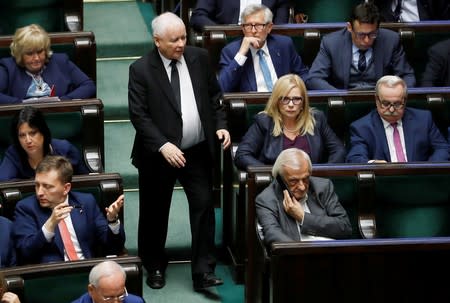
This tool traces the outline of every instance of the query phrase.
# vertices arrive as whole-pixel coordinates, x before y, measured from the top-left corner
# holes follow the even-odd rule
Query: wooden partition
[[[55,52],[66,53],[75,64],[95,82],[96,82],[96,44],[95,37],[93,32],[85,32],[80,31],[76,32],[48,32],[51,40],[51,49]],[[13,35],[8,35],[4,36],[0,36],[0,57],[10,56],[10,51],[9,47],[13,39]]]
[[[223,102],[227,111],[229,128],[232,140],[232,149],[223,152],[223,210],[224,242],[233,263],[234,277],[237,282],[243,282],[243,274],[245,247],[245,234],[241,231],[245,224],[247,199],[246,195],[247,177],[247,172],[239,170],[234,165],[234,156],[240,141],[253,121],[254,115],[263,110],[271,93],[252,93],[225,93]],[[308,91],[310,105],[323,111],[327,117],[329,124],[338,136],[346,145],[349,141],[349,127],[352,122],[375,108],[374,91],[354,91],[341,90],[337,91]],[[447,129],[450,124],[450,87],[443,88],[412,88],[408,90],[408,106],[430,110],[436,123],[444,135],[448,134]]]

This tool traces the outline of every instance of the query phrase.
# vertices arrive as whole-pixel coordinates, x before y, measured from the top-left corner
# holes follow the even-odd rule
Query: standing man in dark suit
[[[372,0],[380,8],[381,18],[382,22],[418,22],[424,20],[450,20],[450,2],[447,0]]]
[[[449,161],[449,145],[433,121],[431,113],[427,111],[406,107],[407,93],[407,87],[404,81],[397,76],[388,76],[381,77],[377,83],[375,97],[376,109],[360,119],[353,122],[350,126],[350,149],[347,155],[347,162],[356,163],[374,163],[397,162],[426,161]]]
[[[224,92],[271,91],[274,84],[279,77],[291,73],[296,74],[306,81],[308,77],[308,69],[303,63],[301,58],[298,54],[291,38],[286,36],[278,35],[271,35],[273,14],[269,8],[260,4],[250,4],[242,13],[242,23],[241,25],[244,36],[226,45],[222,50],[219,64],[220,66],[219,82]],[[270,76],[266,77],[262,60],[264,61]]]
[[[219,102],[222,94],[215,75],[210,66],[207,50],[186,45],[186,29],[182,20],[173,13],[164,13],[154,19],[152,23],[153,36],[156,48],[132,64],[129,73],[129,105],[130,117],[136,131],[136,135],[132,152],[132,163],[138,168],[139,178],[139,213],[138,252],[148,273],[147,284],[152,288],[162,288],[165,284],[165,272],[168,262],[165,250],[169,213],[173,188],[177,178],[183,186],[188,198],[192,240],[192,276],[194,289],[199,290],[224,283],[214,275],[215,266],[214,245],[215,221],[211,178],[215,146],[221,139],[224,149],[230,145],[230,137],[226,127],[225,112]]]
[[[123,252],[125,240],[125,235],[123,225],[118,218],[118,214],[124,203],[122,195],[106,209],[106,218],[98,206],[92,194],[71,191],[71,183],[73,172],[70,162],[64,157],[51,155],[44,158],[36,167],[35,184],[36,194],[28,197],[18,202],[15,208],[13,230],[15,245],[17,249],[19,263],[42,263],[58,261],[69,261],[96,257],[94,253],[96,248],[100,245],[106,255],[116,255]]]
[[[203,30],[204,26],[210,25],[227,24],[234,24],[243,23],[240,19],[241,13],[250,1],[243,0],[230,0],[226,1],[222,0],[198,0],[195,8],[190,19],[190,26],[199,32]],[[259,3],[264,5],[270,9],[274,14],[274,18],[273,20],[275,24],[281,24],[288,23],[289,19],[289,0],[260,0]],[[254,1],[250,3],[258,3]]]
[[[330,180],[311,176],[312,172],[312,166],[311,161],[307,153],[300,149],[290,148],[281,152],[275,162],[272,170],[273,182],[256,197],[256,209],[258,221],[262,228],[265,243],[269,245],[273,242],[284,242],[340,239],[352,237],[352,228],[346,211],[340,203]]]
[[[423,74],[422,79],[421,86],[427,87],[440,86],[450,86],[450,39],[446,39],[435,44],[431,46],[428,50],[428,61]]]
[[[398,33],[379,27],[380,19],[378,8],[370,3],[361,3],[354,8],[346,28],[329,34],[323,37],[319,51],[309,71],[309,78],[306,83],[308,89],[373,89],[377,80],[384,75],[393,74],[403,78],[409,87],[414,87],[416,83],[414,72],[407,60]]]

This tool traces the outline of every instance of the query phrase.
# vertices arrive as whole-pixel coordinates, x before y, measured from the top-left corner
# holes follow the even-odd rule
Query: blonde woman
[[[94,97],[96,93],[96,88],[94,82],[73,63],[69,59],[67,55],[62,53],[57,54],[52,52],[48,33],[41,26],[34,24],[17,29],[13,38],[10,48],[12,56],[0,59],[0,104],[20,103],[24,100],[33,98],[37,99],[45,97],[56,97],[61,100],[74,99],[84,99]]]
[[[244,170],[250,165],[273,164],[281,151],[285,149],[295,147],[303,150],[310,156],[312,163],[339,163],[344,162],[345,154],[345,149],[342,143],[327,123],[325,115],[320,111],[310,107],[305,84],[299,76],[294,74],[288,74],[279,78],[276,83],[264,111],[255,116],[255,120],[240,143],[236,153],[235,163],[238,168]]]

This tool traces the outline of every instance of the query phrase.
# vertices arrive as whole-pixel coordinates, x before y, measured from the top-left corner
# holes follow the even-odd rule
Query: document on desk
[[[24,103],[34,103],[49,102],[53,102],[60,101],[59,97],[42,97],[38,98],[34,98],[24,99],[21,101]]]

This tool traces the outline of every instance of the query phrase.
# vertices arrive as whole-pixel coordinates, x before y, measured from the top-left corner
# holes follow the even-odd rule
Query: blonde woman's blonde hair
[[[300,88],[301,96],[303,99],[301,111],[297,117],[295,130],[296,128],[302,136],[307,134],[314,135],[315,120],[312,114],[313,109],[309,105],[309,101],[305,84],[299,76],[295,74],[288,74],[279,78],[276,82],[274,86],[270,97],[263,112],[272,118],[274,122],[273,136],[280,136],[283,132],[283,122],[281,113],[279,109],[279,103],[282,98],[288,95],[291,90],[296,87]]]
[[[25,53],[39,50],[44,49],[46,56],[46,61],[47,63],[53,53],[50,47],[51,46],[49,34],[40,26],[36,24],[32,24],[27,26],[19,28],[16,30],[12,41],[10,47],[11,54],[15,59],[15,60],[18,65],[23,67],[23,56]]]

